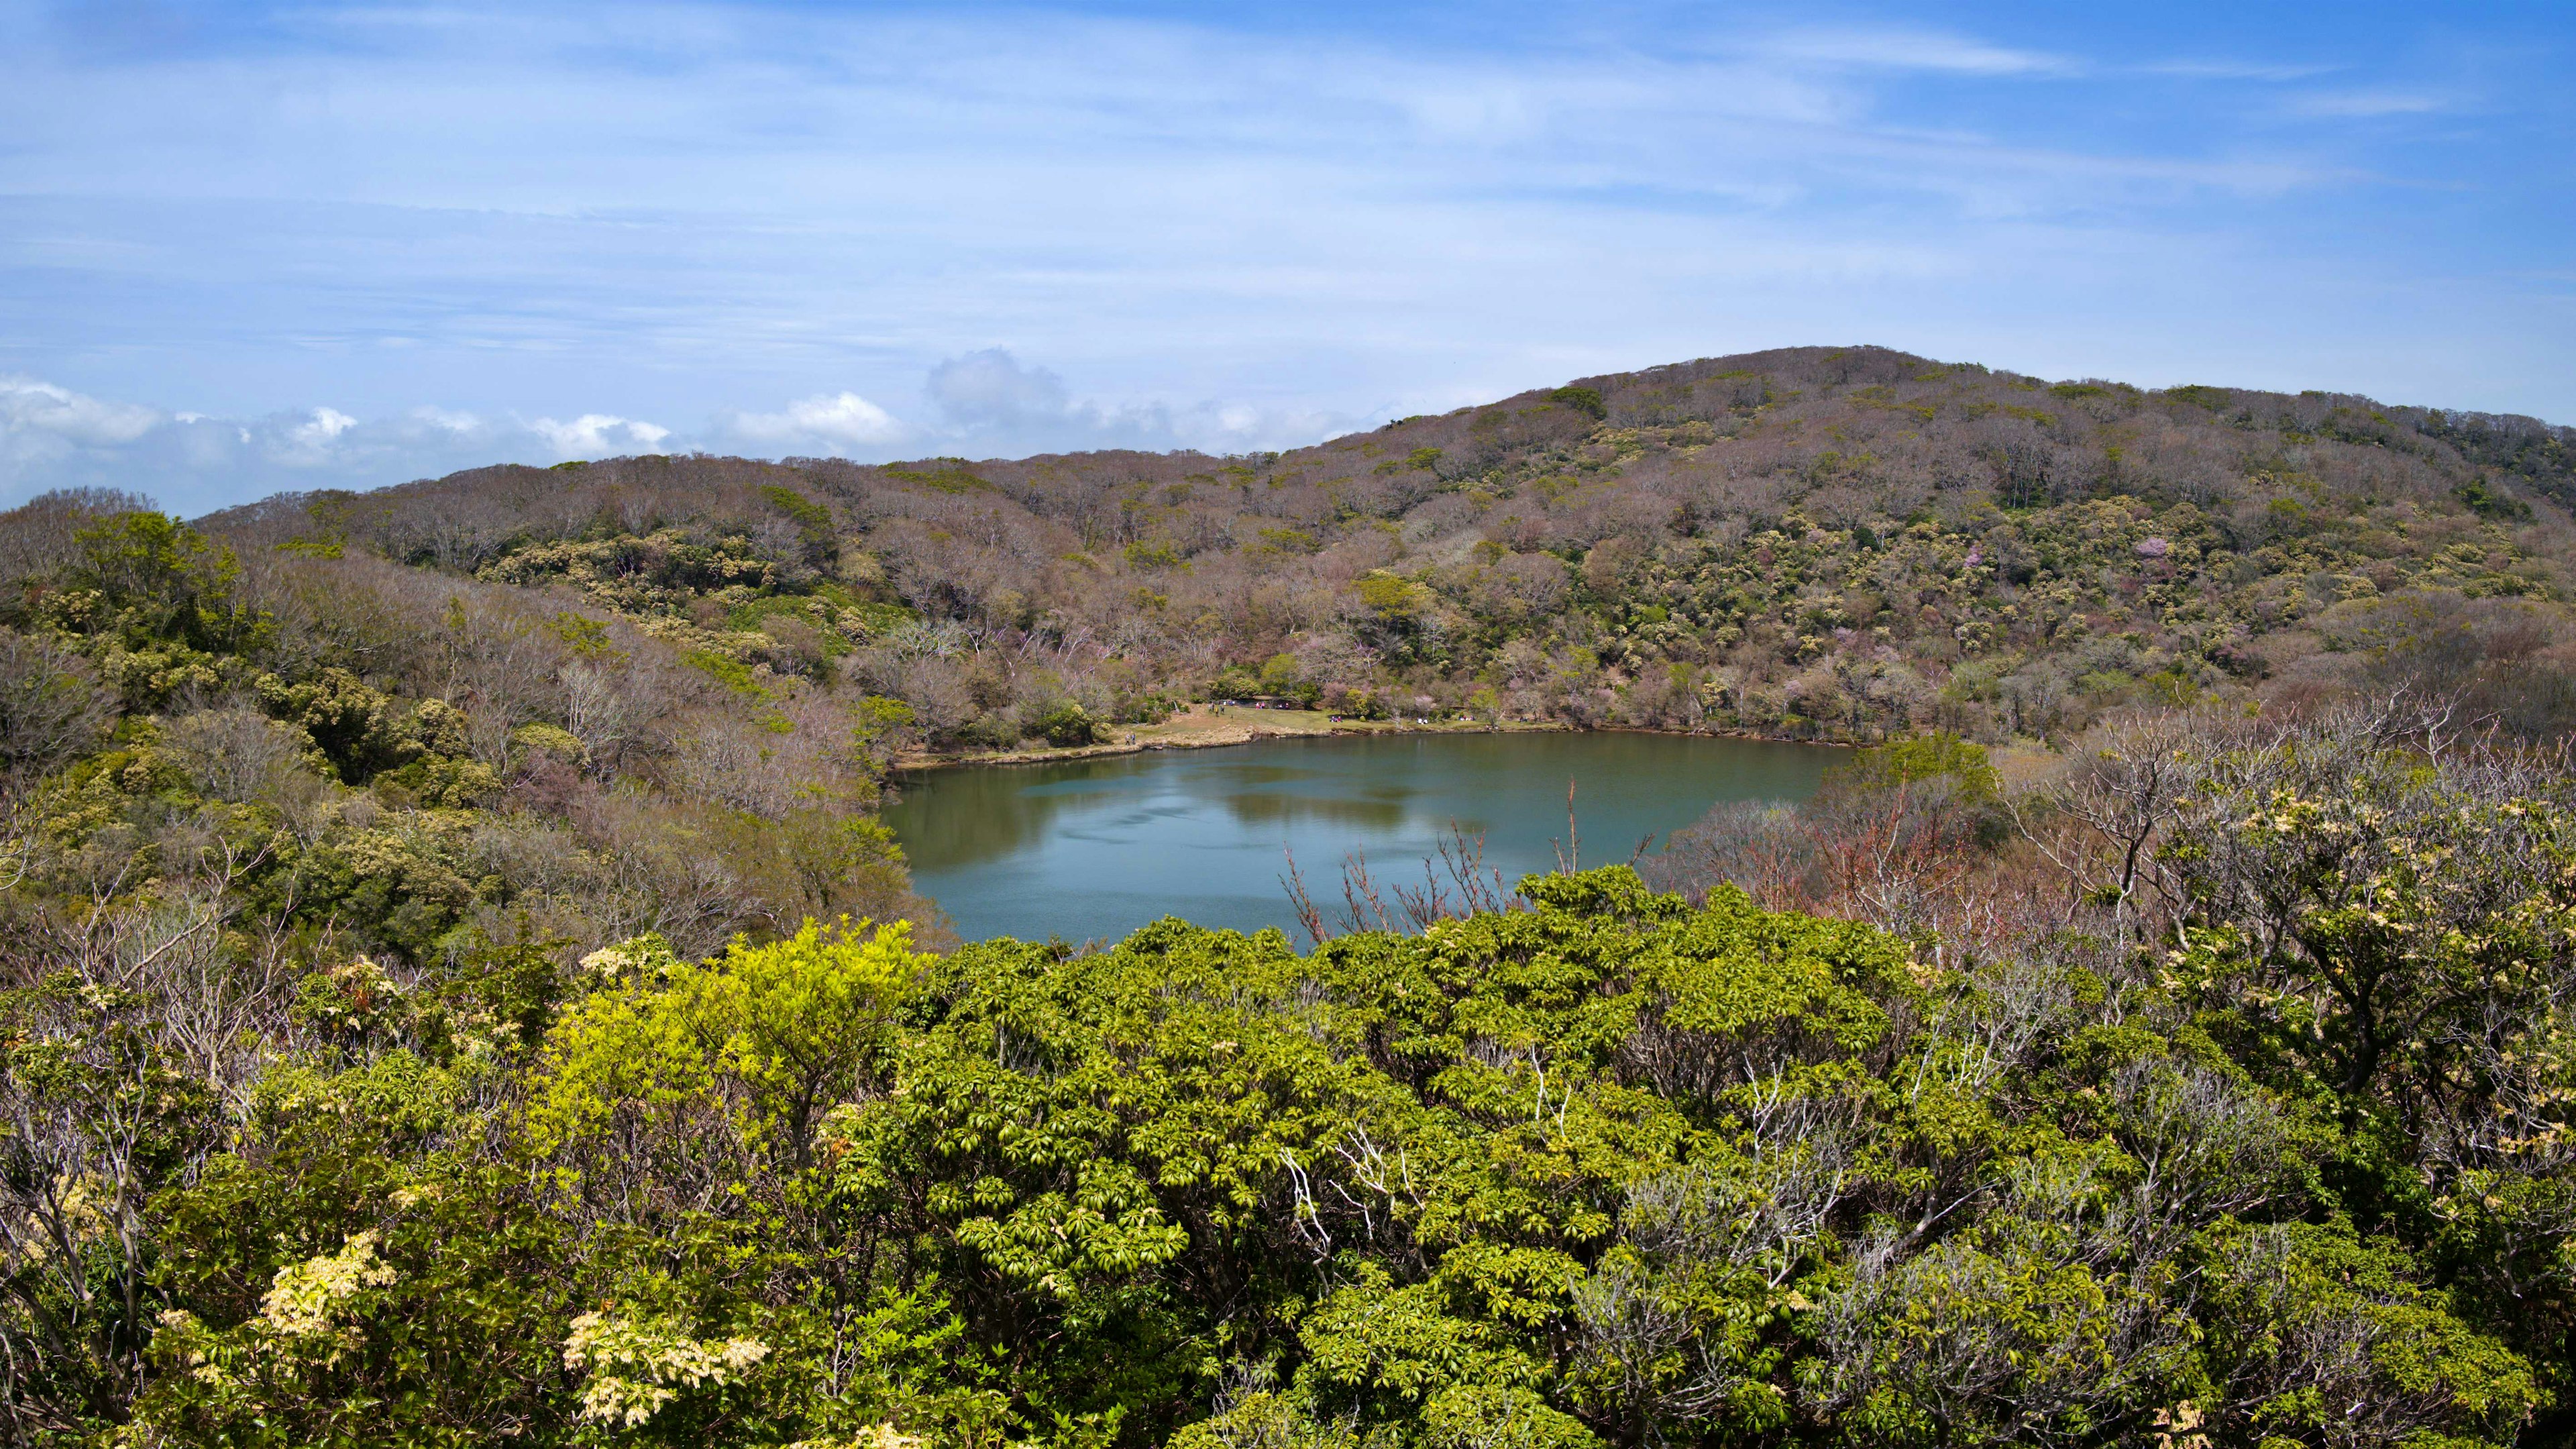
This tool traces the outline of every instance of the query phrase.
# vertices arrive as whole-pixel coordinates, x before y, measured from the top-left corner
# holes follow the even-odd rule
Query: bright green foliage
[[[625,663],[626,655],[610,643],[607,627],[599,621],[568,611],[558,611],[545,625],[548,631],[564,642],[577,658],[615,663]]]
[[[640,612],[667,609],[697,591],[770,588],[778,584],[782,570],[779,561],[761,556],[743,538],[700,539],[669,530],[646,535],[599,540],[572,540],[524,547],[483,570],[496,581],[536,585],[565,581],[609,606]]]
[[[1079,702],[1065,698],[1037,713],[1027,724],[1030,732],[1057,746],[1071,747],[1091,744],[1097,740],[1099,726]]]
[[[2404,1246],[2358,1236],[2317,1174],[2342,1137],[2331,1121],[2210,1060],[2209,1038],[2012,1008],[2072,989],[2051,974],[1946,976],[1868,926],[1763,912],[1728,890],[1696,908],[1619,868],[1523,881],[1528,907],[1292,951],[1285,939],[1158,923],[1093,956],[999,940],[925,957],[896,929],[843,922],[692,963],[650,937],[587,957],[536,1046],[426,1026],[435,1011],[396,992],[349,1041],[420,1043],[274,1071],[246,1139],[156,1210],[167,1255],[140,1423],[186,1442],[589,1444],[969,1443],[1424,1446],[1773,1442],[2137,1443],[2181,1413],[2231,1442],[2329,1443],[2356,1414],[2421,1443],[2502,1443],[2541,1399],[2532,1367],[2465,1318]],[[379,991],[354,976],[330,1001]]]
[[[817,566],[828,565],[839,550],[831,511],[792,489],[779,486],[764,486],[759,491],[762,497],[795,523],[808,562]]]
[[[1263,664],[1258,681],[1259,693],[1273,697],[1291,699],[1308,708],[1314,707],[1322,695],[1320,687],[1305,677],[1299,662],[1294,655],[1282,653],[1271,657]]]
[[[371,688],[346,669],[332,668],[307,681],[291,684],[273,675],[264,675],[254,684],[272,716],[300,727],[331,762],[343,780],[355,784],[420,757],[425,749],[418,721],[389,696]]]
[[[568,1014],[552,1034],[542,1065],[543,1093],[532,1108],[528,1126],[538,1150],[551,1153],[604,1130],[620,1103],[652,1111],[695,1110],[721,1098],[733,1108],[747,1142],[794,1157],[807,1153],[817,1110],[849,1097],[883,1034],[894,1003],[921,960],[908,950],[909,927],[901,923],[878,930],[845,921],[828,930],[810,921],[794,936],[758,946],[738,939],[721,959],[701,965],[674,963],[654,973],[660,981],[599,993]],[[615,970],[636,952],[627,948],[600,964]]]
[[[1959,802],[1971,804],[1993,804],[2001,799],[2000,779],[1981,746],[1946,731],[1934,731],[1855,751],[1851,759],[1828,772],[1826,787],[1829,791],[1887,790],[1936,779],[1947,784]]]
[[[1395,618],[1408,612],[1420,602],[1417,590],[1404,579],[1381,571],[1368,574],[1357,582],[1356,590],[1362,603],[1382,617]]]
[[[925,469],[888,466],[883,471],[887,476],[907,482],[925,485],[950,494],[960,494],[991,489],[993,484],[968,470],[963,459],[948,458],[929,461],[949,466]]]
[[[682,662],[705,673],[731,692],[756,701],[766,701],[773,697],[748,664],[715,651],[702,649],[689,651],[682,658]]]
[[[2482,517],[2512,521],[2527,521],[2533,516],[2530,506],[2503,489],[2490,478],[2482,476],[2466,483],[2454,490],[2454,497]]]
[[[565,965],[611,921],[667,920],[675,937],[703,942],[746,928],[834,958],[831,942],[792,936],[799,917],[906,901],[901,854],[875,819],[872,738],[902,721],[899,701],[839,712],[787,679],[763,687],[803,713],[773,729],[674,667],[679,650],[543,600],[392,569],[371,558],[289,552],[242,569],[225,549],[161,514],[94,510],[71,499],[58,541],[0,600],[0,921],[10,968],[0,999],[0,1296],[0,1439],[84,1443],[139,1413],[145,1442],[481,1442],[550,1429],[577,1302],[562,1297],[567,1219],[534,1210],[529,1190],[580,1164],[476,1150],[486,1132],[522,1133],[534,1052],[583,984]],[[863,971],[789,972],[808,989],[770,990],[757,953],[734,976],[764,1015],[741,1031],[735,1074],[789,1157],[811,1149],[803,1117],[850,1092],[844,1047],[809,1030],[881,985]],[[700,1320],[675,1305],[616,1319],[657,1335]]]

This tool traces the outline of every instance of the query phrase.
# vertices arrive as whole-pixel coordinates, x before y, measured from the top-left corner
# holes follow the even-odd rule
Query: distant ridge
[[[836,582],[926,628],[956,630],[966,652],[927,654],[827,620],[873,688],[914,702],[930,739],[951,746],[1004,743],[1032,717],[1012,683],[968,683],[989,642],[1041,640],[1058,663],[1039,700],[1068,687],[1113,719],[1222,687],[1290,689],[1349,707],[1484,708],[1498,715],[1846,739],[1935,722],[1983,737],[2061,733],[2124,703],[2256,690],[2305,696],[2434,677],[2504,690],[2493,703],[2521,728],[2554,728],[2576,474],[2576,430],[2521,418],[2201,385],[2152,390],[2096,379],[2054,382],[1872,347],[1783,349],[1593,377],[1274,455],[1116,452],[899,463],[644,456],[544,469],[496,466],[365,494],[283,495],[205,520],[222,533],[271,545],[327,531],[400,561],[520,583],[566,582],[599,603],[680,621],[702,590],[670,550],[723,538],[774,566],[766,590]],[[750,658],[768,646],[708,638]]]

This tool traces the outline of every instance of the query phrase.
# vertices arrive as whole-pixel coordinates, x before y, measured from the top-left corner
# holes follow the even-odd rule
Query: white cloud
[[[325,487],[375,487],[497,462],[551,462],[565,458],[662,451],[673,431],[650,422],[605,412],[583,413],[568,421],[500,419],[426,405],[373,418],[325,405],[255,417],[221,417],[194,410],[165,413],[146,406],[89,397],[39,378],[0,376],[0,508],[52,487],[107,486],[152,493],[165,506],[188,515],[280,491]]]
[[[586,413],[566,423],[550,418],[539,418],[528,424],[529,430],[541,438],[563,458],[595,458],[620,453],[652,453],[662,451],[662,443],[672,435],[671,430],[649,422],[605,414]]]
[[[108,402],[24,375],[0,375],[0,432],[43,435],[77,446],[106,446],[131,442],[161,423],[163,416],[154,409],[131,404]]]
[[[1790,31],[1770,37],[1759,44],[1759,50],[1776,58],[1822,65],[1871,69],[1920,70],[1984,76],[2066,72],[2080,68],[2072,59],[2037,51],[2010,48],[1951,33],[1908,28],[1839,28]]]
[[[905,425],[885,410],[856,392],[845,391],[790,402],[781,412],[733,414],[726,421],[726,430],[750,443],[788,448],[821,445],[829,452],[895,442],[907,435]]]
[[[1218,454],[1301,447],[1375,424],[1394,414],[1389,410],[1363,415],[1304,407],[1267,407],[1241,402],[1207,402],[1184,409],[1170,416],[1169,425],[1176,444]]]
[[[2448,102],[2440,97],[2419,92],[2396,90],[2357,90],[2353,91],[2314,93],[2297,97],[2289,103],[2289,110],[2300,115],[2325,119],[2368,119],[2388,116],[2427,114],[2447,109]]]
[[[357,418],[328,407],[319,407],[312,410],[310,421],[291,429],[290,438],[308,448],[320,449],[357,424]]]
[[[768,458],[819,453],[882,460],[924,442],[980,456],[1119,448],[1237,452],[1298,446],[1380,420],[1331,410],[1218,399],[1175,405],[1156,399],[1101,402],[1074,398],[1059,375],[996,347],[952,358],[929,370],[923,385],[945,426],[917,429],[855,390],[816,394],[767,413],[718,413],[692,434],[611,411],[584,412],[569,418],[498,418],[422,404],[373,418],[322,405],[246,419],[157,409],[91,398],[33,377],[0,378],[0,508],[49,488],[100,485],[151,491],[164,506],[188,515],[290,489],[376,487],[490,464],[700,449]]]

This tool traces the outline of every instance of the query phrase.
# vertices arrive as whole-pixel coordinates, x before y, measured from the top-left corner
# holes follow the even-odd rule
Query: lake
[[[1034,765],[952,766],[906,773],[883,817],[906,849],[917,889],[939,902],[967,940],[1005,934],[1027,940],[1115,938],[1164,915],[1248,931],[1277,925],[1305,944],[1281,881],[1291,852],[1317,902],[1339,908],[1343,859],[1358,854],[1381,882],[1421,885],[1424,863],[1456,829],[1484,839],[1485,861],[1509,882],[1552,865],[1567,834],[1566,789],[1572,779],[1583,864],[1623,863],[1649,834],[1657,845],[1721,800],[1805,798],[1842,751],[1825,746],[1619,732],[1484,734],[1409,733],[1273,739],[1220,748],[1156,751]]]

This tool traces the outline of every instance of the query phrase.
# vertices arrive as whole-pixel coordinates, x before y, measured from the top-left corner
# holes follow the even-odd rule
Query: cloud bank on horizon
[[[2576,23],[2560,6],[2496,4],[2468,17],[2387,6],[2160,7],[2147,18],[2013,4],[1785,11],[1757,6],[1200,7],[662,3],[653,6],[0,0],[13,81],[0,98],[0,503],[68,484],[130,488],[192,512],[289,488],[373,486],[480,464],[684,450],[882,458],[1100,447],[1267,449],[1581,375],[1771,345],[1873,342],[2043,374],[2341,390],[2576,421],[2576,101],[2562,84]]]
[[[327,406],[250,418],[222,418],[99,399],[29,376],[0,374],[0,506],[52,488],[93,487],[138,492],[189,515],[283,491],[372,487],[499,462],[543,464],[614,456],[701,451],[763,457],[841,457],[874,460],[968,451],[979,457],[1050,450],[1120,448],[1230,452],[1301,445],[1357,425],[1363,420],[1316,415],[1288,416],[1210,403],[1179,411],[1156,403],[1112,409],[1072,400],[1058,377],[994,347],[942,362],[925,379],[930,418],[908,422],[853,391],[796,399],[771,412],[718,412],[687,433],[642,419],[592,412],[567,418],[482,415],[427,406],[363,419]]]

